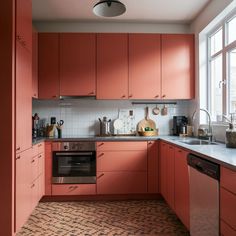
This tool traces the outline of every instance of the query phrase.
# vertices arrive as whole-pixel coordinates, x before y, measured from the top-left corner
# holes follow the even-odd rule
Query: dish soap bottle
[[[226,129],[226,147],[229,148],[236,148],[236,130],[233,123],[233,117],[231,113],[231,122],[229,123],[229,127],[230,128]]]

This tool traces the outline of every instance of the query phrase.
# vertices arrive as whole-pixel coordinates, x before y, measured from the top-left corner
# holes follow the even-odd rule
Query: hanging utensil
[[[152,110],[153,115],[158,115],[160,112],[159,106],[158,108],[156,103],[156,108],[155,106]]]
[[[168,109],[165,104],[164,105],[161,111],[161,115],[164,116],[168,114]]]
[[[57,124],[60,128],[64,123],[64,121],[63,120],[59,120],[61,121],[57,122]]]

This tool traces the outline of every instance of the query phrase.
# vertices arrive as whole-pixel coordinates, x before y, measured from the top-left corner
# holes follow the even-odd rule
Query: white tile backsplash
[[[38,113],[40,119],[45,119],[46,123],[50,123],[50,117],[55,116],[57,120],[64,120],[63,131],[63,135],[70,136],[81,136],[94,135],[99,134],[99,123],[98,118],[103,118],[101,117],[106,116],[113,121],[118,118],[118,114],[120,109],[122,115],[129,114],[129,110],[133,110],[134,116],[134,121],[135,125],[144,118],[146,105],[132,105],[131,101],[103,100],[99,100],[81,99],[75,100],[59,100],[55,101],[49,100],[33,100],[33,113]],[[189,116],[190,105],[190,101],[177,101],[177,105],[167,105],[168,110],[168,114],[166,116],[162,116],[161,113],[157,116],[152,114],[152,110],[156,105],[147,104],[149,108],[149,114],[150,118],[156,122],[157,128],[159,128],[159,134],[162,135],[171,134],[172,130],[172,117],[175,115],[182,115]],[[162,105],[157,105],[160,109],[164,106]]]

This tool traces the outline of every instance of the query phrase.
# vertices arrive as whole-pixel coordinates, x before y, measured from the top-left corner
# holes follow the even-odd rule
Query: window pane
[[[228,41],[227,39],[228,44],[229,44],[236,40],[236,16],[230,20],[227,24],[228,34]]]
[[[212,117],[215,121],[217,115],[222,115],[222,90],[223,92],[222,86],[223,84],[221,83],[222,79],[222,56],[221,54],[215,58],[211,61],[211,104],[211,111]]]
[[[211,49],[210,54],[213,55],[219,51],[222,50],[222,28],[219,29],[219,30],[210,37],[210,41]]]
[[[228,77],[228,81],[229,99],[229,112],[231,113],[236,112],[236,49],[235,49],[230,52],[229,51],[228,58]]]

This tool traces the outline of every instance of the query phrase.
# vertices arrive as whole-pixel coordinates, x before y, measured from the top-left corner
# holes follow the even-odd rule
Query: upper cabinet
[[[16,0],[16,38],[19,43],[26,48],[31,51],[32,49],[32,4],[31,0]]]
[[[96,80],[96,34],[78,33],[61,33],[60,36],[60,95],[77,96],[75,95],[86,96],[95,96]]]
[[[161,42],[162,54],[161,62],[162,78],[162,98],[167,99],[194,99],[194,35],[178,34],[163,34]]]
[[[38,35],[37,31],[33,28],[32,41],[32,97],[34,98],[38,98]]]
[[[39,33],[38,36],[38,62],[39,92],[39,98],[44,99],[54,99],[59,98],[59,34],[55,33]]]
[[[128,99],[128,34],[98,34],[97,37],[97,99]]]
[[[160,38],[160,34],[130,34],[129,37],[129,99],[159,99],[161,92],[161,63],[160,61],[161,57]]]

